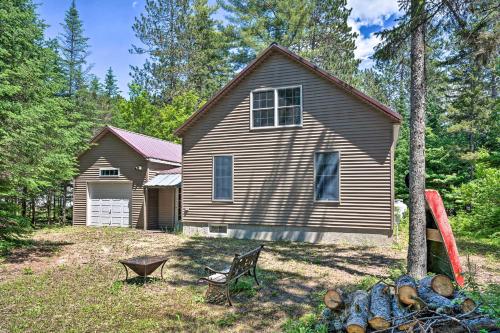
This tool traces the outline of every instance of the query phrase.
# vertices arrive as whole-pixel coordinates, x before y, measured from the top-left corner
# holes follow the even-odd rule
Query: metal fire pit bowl
[[[138,275],[143,277],[145,282],[147,277],[147,276],[151,275],[157,268],[161,266],[161,277],[163,280],[163,269],[166,262],[168,258],[164,256],[140,256],[138,257],[118,261],[124,266],[126,272],[126,276],[125,281],[129,280],[128,279],[128,268],[130,269]]]

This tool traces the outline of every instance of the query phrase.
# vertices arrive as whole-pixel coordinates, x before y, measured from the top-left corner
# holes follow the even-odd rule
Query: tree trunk
[[[404,304],[409,305],[416,303],[417,287],[415,281],[412,276],[406,275],[401,275],[396,281],[396,293],[398,297],[400,302]]]
[[[52,198],[52,194],[51,190],[48,190],[47,197],[47,224],[51,225],[51,208]]]
[[[66,223],[66,213],[67,195],[67,185],[65,182],[63,185],[62,204],[61,202],[62,214],[62,224],[65,225]]]
[[[422,285],[445,297],[451,297],[454,293],[454,287],[451,281],[452,280],[445,275],[440,274],[433,276],[428,276],[419,281],[419,285]]]
[[[358,290],[352,294],[352,301],[350,304],[348,311],[348,318],[346,322],[346,329],[348,333],[362,333],[366,332],[366,328],[367,324],[368,316],[369,296],[367,292],[362,290]]]
[[[58,211],[57,204],[57,193],[55,190],[53,193],[53,207],[52,211],[53,211],[52,219],[56,224],[57,222],[57,215]]]
[[[21,207],[21,213],[22,217],[26,217],[27,215],[27,198],[26,200],[27,193],[27,189],[24,187],[22,190]]]
[[[35,226],[36,222],[36,209],[35,200],[36,199],[32,198],[30,203],[31,207],[31,225],[34,226]]]
[[[410,164],[409,169],[410,175],[409,202],[410,220],[408,253],[407,257],[408,267],[408,273],[413,277],[418,279],[424,277],[427,271],[426,255],[426,225],[425,202],[425,129],[425,39],[425,0],[411,0],[411,11],[413,26],[411,37],[411,76],[410,99],[411,106],[410,115]]]
[[[386,329],[390,327],[391,321],[391,310],[389,288],[386,284],[382,283],[378,283],[372,287],[370,298],[370,310],[371,316],[368,321],[371,327],[376,330]]]

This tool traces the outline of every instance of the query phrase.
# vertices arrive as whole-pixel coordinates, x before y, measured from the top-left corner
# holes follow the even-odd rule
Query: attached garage
[[[179,216],[176,202],[180,184],[181,146],[177,144],[110,126],[105,126],[91,141],[90,148],[78,155],[79,173],[74,179],[73,204],[73,225],[77,226],[114,227],[128,227],[140,229],[170,229],[175,226],[177,219],[171,218]],[[180,180],[171,184],[157,184],[153,181],[153,185],[161,185],[162,189],[153,186],[148,201],[148,188],[146,184],[163,172],[174,170]]]
[[[132,182],[112,182],[104,181],[102,182],[88,183],[88,206],[89,211],[87,215],[88,216],[87,225],[94,226],[102,226],[129,227],[131,220],[130,216],[132,197]]]

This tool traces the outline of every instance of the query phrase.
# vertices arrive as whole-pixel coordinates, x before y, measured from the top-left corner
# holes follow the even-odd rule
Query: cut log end
[[[367,328],[354,324],[346,326],[346,329],[348,333],[365,333]]]
[[[327,307],[332,310],[336,310],[341,309],[344,303],[343,300],[341,293],[335,290],[331,289],[329,290],[328,290],[324,297],[324,302]]]
[[[431,284],[431,288],[437,293],[443,296],[448,297],[452,296],[454,292],[454,287],[452,282],[450,278],[444,275],[440,274],[438,274],[432,278]]]
[[[460,305],[461,310],[463,313],[467,313],[473,311],[477,306],[476,302],[473,300],[469,298],[465,298],[461,304]]]
[[[368,322],[373,329],[377,330],[381,330],[389,328],[391,326],[391,322],[381,317],[372,317],[372,318],[368,320]]]
[[[396,284],[396,288],[399,300],[404,304],[409,305],[416,303],[417,293],[417,288],[415,280],[411,276],[407,275],[402,275],[397,279]]]
[[[415,304],[417,301],[417,292],[415,288],[410,286],[403,286],[398,289],[398,297],[400,301],[404,304],[408,305]]]

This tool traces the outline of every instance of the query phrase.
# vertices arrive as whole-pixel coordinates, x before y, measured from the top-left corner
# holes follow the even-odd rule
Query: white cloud
[[[360,25],[383,25],[385,19],[389,18],[392,15],[399,12],[399,6],[397,0],[347,0],[347,7],[352,8],[351,17],[354,18],[362,24]]]
[[[379,25],[381,30],[384,26],[384,22],[392,15],[400,13],[397,0],[348,0],[346,5],[352,9],[351,14],[348,20],[349,25],[358,35],[356,43],[355,57],[361,60],[361,68],[371,67],[373,61],[368,58],[373,54],[375,47],[381,42],[380,38],[373,33],[366,37],[360,33],[360,28],[364,26]]]
[[[139,1],[133,1],[132,3],[132,7],[135,8],[137,6],[138,2]]]

